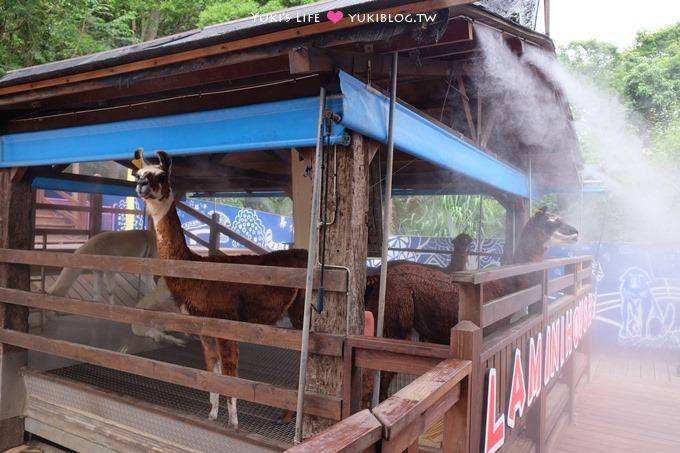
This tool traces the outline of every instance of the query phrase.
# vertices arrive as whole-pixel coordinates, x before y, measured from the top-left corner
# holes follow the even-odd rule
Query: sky
[[[680,21],[680,0],[550,0],[550,34],[558,47],[573,41],[593,39],[613,43],[621,50],[632,45],[637,32],[641,30],[655,31],[662,27],[672,25]],[[538,30],[543,32],[543,10],[539,12]]]

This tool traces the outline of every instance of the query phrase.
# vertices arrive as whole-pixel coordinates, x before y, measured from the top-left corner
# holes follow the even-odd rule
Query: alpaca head
[[[152,164],[144,159],[142,148],[138,148],[135,152],[135,159],[141,161],[141,166],[134,174],[136,181],[136,191],[139,197],[144,199],[154,220],[159,220],[158,215],[164,215],[172,204],[173,200],[170,184],[170,173],[172,161],[169,155],[162,151],[155,151],[159,160],[159,164]]]
[[[454,252],[463,252],[467,254],[470,246],[473,241],[473,238],[467,234],[461,233],[453,239]]]
[[[548,247],[553,244],[571,244],[577,242],[579,237],[578,229],[562,221],[559,215],[547,211],[547,207],[542,207],[528,221],[523,230],[518,244],[516,249],[514,262],[518,263],[530,261],[540,261]]]

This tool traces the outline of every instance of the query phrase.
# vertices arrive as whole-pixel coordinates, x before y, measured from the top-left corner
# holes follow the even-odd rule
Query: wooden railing
[[[526,361],[529,340],[545,333],[547,326],[556,326],[557,319],[564,323],[566,313],[589,296],[592,284],[590,256],[549,260],[539,263],[498,268],[476,272],[455,273],[454,277],[461,286],[459,317],[470,316],[452,329],[450,346],[360,336],[347,338],[344,345],[343,422],[291,450],[296,452],[335,451],[417,451],[418,436],[438,418],[445,414],[442,435],[442,451],[479,452],[483,425],[485,376],[488,369],[494,368],[497,374],[495,408],[497,414],[506,413],[515,351],[519,349]],[[560,355],[563,364],[546,386],[541,372],[541,392],[508,433],[506,444],[517,442],[515,451],[547,451],[561,421],[573,418],[575,390],[580,378],[589,373],[590,335],[589,331],[573,353]],[[362,371],[366,373],[378,370],[423,376],[372,410],[361,410]],[[438,394],[426,382],[434,369],[451,360],[469,363],[468,377],[460,382],[460,386]],[[484,301],[484,288],[497,280],[522,276],[522,288],[493,300]],[[508,317],[528,307],[529,313],[514,323],[507,322]],[[562,274],[550,279],[550,271],[560,269]],[[542,336],[542,345],[552,340]],[[527,438],[519,437],[526,427]],[[422,402],[436,399],[431,405]],[[491,327],[485,335],[483,327]]]
[[[429,368],[421,376],[370,411],[366,409],[346,418],[340,423],[287,451],[297,453],[380,451],[386,453],[407,451],[418,451],[419,436],[444,416],[443,452],[467,452],[469,441],[467,437],[468,429],[469,380],[471,368],[471,361],[448,358]],[[392,354],[403,350],[404,342],[381,339],[372,344],[370,340],[355,338],[350,349],[377,352],[384,348],[391,349]],[[371,369],[381,368],[385,371],[408,368],[407,372],[416,373],[422,370],[423,363],[414,366],[390,364],[384,358],[377,363],[372,363]],[[442,351],[434,348],[431,355],[440,356]],[[389,346],[394,341],[394,349]],[[410,357],[403,357],[407,362]]]
[[[0,329],[0,342],[24,348],[206,391],[293,411],[296,409],[297,394],[296,390],[256,381],[220,375],[214,373],[70,342],[52,339],[13,330]],[[35,308],[52,310],[131,324],[167,329],[175,331],[295,350],[300,350],[301,331],[227,320],[153,311],[91,302],[0,287],[0,302]],[[0,249],[0,262],[13,264],[84,268],[93,270],[137,273],[154,275],[296,288],[304,288],[306,269],[199,262],[90,255],[75,255],[51,252]],[[336,420],[341,420],[341,398],[308,392],[305,396],[305,413]],[[343,337],[331,335],[310,334],[310,352],[340,358],[343,348]],[[345,271],[326,270],[324,286],[327,291],[347,292]],[[320,280],[317,272],[315,283]]]
[[[547,327],[559,321],[564,325],[567,312],[571,314],[578,303],[588,299],[592,289],[592,257],[571,257],[558,259],[549,259],[542,262],[493,268],[472,272],[455,272],[452,279],[461,285],[461,299],[459,303],[459,319],[467,319],[484,328],[476,333],[480,346],[479,353],[460,356],[473,361],[472,397],[474,401],[483,401],[484,374],[487,369],[497,369],[496,406],[498,413],[507,413],[507,408],[514,353],[518,349],[523,357],[527,358],[530,338],[536,339],[539,334],[546,335]],[[589,330],[579,346],[578,352],[562,359],[564,364],[547,385],[543,385],[538,399],[507,435],[506,444],[517,440],[520,433],[525,427],[538,452],[544,452],[554,439],[553,435],[563,415],[573,418],[575,388],[580,378],[589,373],[589,362],[591,339]],[[471,414],[471,451],[479,452],[482,426],[482,403],[473,406]],[[509,279],[519,279],[518,290],[493,300],[485,299],[485,292],[491,284],[497,287],[503,278],[507,287]],[[514,322],[508,322],[510,315],[525,311],[529,313]],[[544,352],[548,338],[542,337]],[[551,278],[551,272],[561,274]]]

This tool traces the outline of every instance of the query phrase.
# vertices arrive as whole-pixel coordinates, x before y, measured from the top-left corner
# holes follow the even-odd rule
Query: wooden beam
[[[72,108],[78,106],[102,106],[102,102],[118,98],[130,98],[150,93],[169,92],[214,84],[218,84],[224,88],[232,86],[235,81],[250,77],[284,73],[288,70],[286,53],[281,50],[268,52],[260,50],[255,52],[214,57],[211,61],[205,59],[190,61],[173,67],[171,72],[166,68],[153,67],[132,76],[128,74],[67,85],[61,85],[39,90],[18,93],[0,97],[0,109],[62,109],[67,106]]]
[[[383,437],[387,440],[394,439],[413,422],[417,420],[422,414],[450,392],[459,392],[460,382],[470,374],[472,366],[470,360],[461,360],[452,358],[444,361],[399,391],[376,407],[372,412],[383,425]]]
[[[33,247],[34,210],[32,206],[35,200],[30,185],[30,177],[16,178],[17,173],[11,169],[0,169],[0,228],[0,247],[10,247],[22,249],[29,249]],[[23,440],[23,424],[22,411],[25,395],[23,383],[19,377],[18,370],[27,363],[27,354],[25,350],[8,344],[0,344],[0,451],[20,444]],[[0,287],[15,288],[22,290],[30,290],[30,266],[5,263],[0,265]],[[24,332],[28,330],[28,308],[9,304],[0,303],[0,327]]]
[[[324,332],[345,335],[362,335],[364,326],[364,298],[366,279],[367,240],[368,230],[366,220],[368,208],[368,159],[367,138],[353,132],[350,145],[337,147],[336,193],[329,196],[328,206],[322,206],[322,211],[327,208],[329,224],[320,231],[320,241],[325,240],[326,248],[325,262],[329,265],[347,267],[351,278],[346,293],[325,293],[325,307],[322,313],[312,312],[311,330],[315,332]],[[342,397],[343,363],[341,359],[331,358],[310,354],[307,368],[306,391]],[[303,422],[303,438],[327,428],[330,422],[317,417],[304,417]],[[316,293],[312,296],[316,301]]]
[[[466,93],[464,80],[462,74],[457,75],[458,86],[458,90],[461,96],[462,101],[465,114],[470,134],[470,139],[475,143],[477,139],[477,130],[475,127],[472,117],[470,105],[469,98]]]
[[[12,183],[17,183],[21,181],[24,177],[28,171],[28,167],[15,167],[11,169],[11,177],[10,179]]]
[[[117,370],[192,388],[234,397],[244,400],[289,410],[296,410],[296,391],[260,382],[215,373],[136,356],[70,342],[42,337],[12,330],[0,329],[0,342],[28,349]],[[341,401],[335,398],[313,394],[305,394],[306,403],[305,408],[306,413],[327,417],[334,420],[340,420]]]
[[[529,288],[509,294],[498,299],[485,303],[482,307],[482,318],[483,322],[481,327],[486,327],[517,312],[523,308],[528,306],[536,302],[542,301],[543,297],[543,290],[542,285],[536,285]]]
[[[190,334],[282,348],[296,351],[300,351],[301,331],[215,318],[202,317],[133,308],[115,305],[96,303],[74,299],[6,288],[0,288],[0,301],[21,306],[55,311],[113,321],[181,332]],[[310,351],[318,354],[341,357],[344,337],[327,334],[310,333]]]
[[[205,215],[199,211],[182,202],[177,202],[176,204],[177,208],[187,213],[196,219],[210,226],[213,226],[218,232],[223,234],[247,247],[250,250],[258,254],[264,254],[269,252],[252,241],[221,224],[213,221],[213,219]]]
[[[236,40],[172,54],[96,70],[87,71],[76,74],[10,86],[0,88],[0,96],[8,94],[37,89],[108,77],[114,74],[123,74],[154,67],[158,67],[190,60],[251,48],[276,42],[280,42],[319,34],[357,27],[365,24],[359,21],[353,21],[346,15],[342,20],[336,23],[327,21]],[[384,9],[374,13],[393,14],[399,14],[416,13],[472,3],[473,0],[426,0]]]
[[[305,47],[299,47],[289,51],[290,74],[305,74],[325,72],[329,72],[340,69],[353,73],[364,74],[369,72],[373,75],[385,75],[390,73],[392,57],[388,55],[369,54],[328,49],[321,49]],[[451,62],[436,60],[428,60],[418,61],[414,58],[404,56],[399,58],[399,76],[428,76],[447,77],[454,72],[455,68]]]
[[[247,284],[296,288],[305,288],[305,268],[266,266],[266,273],[263,266],[240,264],[194,261],[123,257],[80,254],[68,254],[55,252],[0,249],[0,263],[25,264],[53,267],[69,267],[93,270],[144,274],[162,276]],[[329,269],[325,271],[324,286],[327,291],[340,292],[347,292],[347,274],[345,270]],[[321,273],[316,272],[314,287],[318,288]]]
[[[288,80],[279,81],[273,86],[264,87],[254,86],[233,87],[212,93],[199,92],[168,98],[148,100],[144,102],[136,101],[128,104],[102,109],[91,109],[81,112],[77,111],[65,113],[60,112],[56,114],[44,114],[39,117],[18,119],[9,121],[0,132],[5,133],[15,133],[80,126],[89,124],[93,124],[199,111],[268,102],[300,97],[317,95],[319,90],[319,80],[316,76],[301,80],[292,78]]]
[[[345,453],[362,452],[380,442],[382,431],[382,426],[378,420],[374,417],[368,409],[364,409],[334,425],[326,430],[314,436],[310,439],[287,450],[287,453]]]

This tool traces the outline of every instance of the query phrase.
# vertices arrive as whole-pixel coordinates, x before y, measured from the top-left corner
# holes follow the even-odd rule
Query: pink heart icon
[[[327,18],[332,22],[335,24],[341,20],[344,16],[343,12],[338,10],[339,11],[331,11],[327,12]]]

